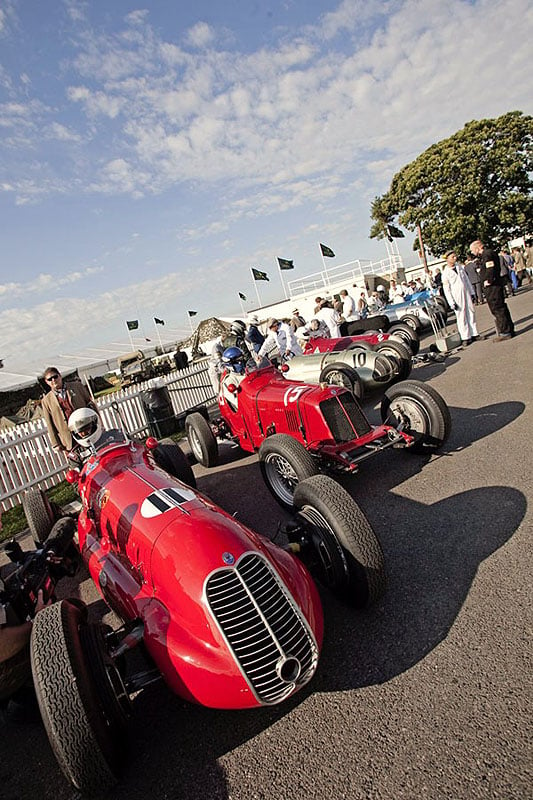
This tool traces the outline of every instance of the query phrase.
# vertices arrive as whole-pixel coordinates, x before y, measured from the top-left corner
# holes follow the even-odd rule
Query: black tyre
[[[364,608],[376,601],[384,592],[386,581],[382,548],[368,520],[356,502],[340,485],[325,475],[317,475],[297,485],[294,497],[294,504],[305,530],[303,555],[310,570],[317,580],[335,593],[343,602],[358,608]]]
[[[193,454],[197,461],[206,467],[212,467],[216,465],[218,461],[218,444],[211,428],[208,422],[201,413],[196,412],[187,416],[185,422],[185,428],[188,440]]]
[[[266,439],[262,444],[258,452],[260,466],[263,478],[268,488],[278,502],[287,509],[292,509],[295,489],[300,482],[318,473],[318,469],[314,460],[301,443],[287,434],[274,434]]]
[[[406,314],[401,317],[401,321],[405,324],[411,326],[414,330],[418,332],[422,326],[420,321],[418,317],[414,314]]]
[[[418,381],[411,380],[402,382],[388,388],[382,400],[381,407],[381,416],[384,423],[397,427],[402,426],[402,430],[415,438],[415,443],[410,449],[414,452],[427,452],[439,448],[447,439],[451,431],[451,416],[445,401],[437,391],[431,387]]]
[[[358,399],[363,398],[364,390],[362,382],[358,374],[354,368],[340,362],[335,362],[324,367],[320,374],[319,379],[320,383],[324,382],[328,384],[342,386],[348,389]]]
[[[64,774],[73,785],[82,792],[102,791],[116,783],[125,752],[124,733],[125,713],[121,703],[126,695],[117,672],[108,658],[103,655],[103,638],[96,628],[87,624],[84,610],[66,599],[45,608],[36,616],[33,624],[31,642],[31,663],[35,689],[44,725],[54,753]],[[115,691],[120,687],[123,697],[119,698]]]
[[[159,444],[154,453],[154,459],[158,466],[169,474],[193,488],[196,488],[196,481],[191,467],[185,455],[179,446],[171,438],[165,438]]]
[[[435,296],[433,299],[438,308],[444,316],[445,321],[448,315],[449,310],[449,306],[447,302],[443,297],[439,296]]]
[[[405,343],[411,351],[414,356],[418,354],[420,347],[419,336],[417,331],[408,324],[401,322],[396,322],[391,325],[387,333],[392,337]]]
[[[29,528],[33,538],[39,542],[44,542],[48,537],[57,518],[57,517],[46,494],[41,489],[30,489],[24,493],[22,504]]]
[[[398,366],[396,381],[405,380],[410,375],[412,368],[412,355],[410,350],[402,343],[395,340],[390,339],[376,347],[376,352],[390,356],[394,359]]]

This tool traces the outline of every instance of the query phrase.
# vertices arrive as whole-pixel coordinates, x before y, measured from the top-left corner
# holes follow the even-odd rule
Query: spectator
[[[395,279],[391,279],[389,289],[389,302],[393,304],[400,303],[404,301],[404,291],[401,286],[400,287]]]
[[[463,345],[468,345],[479,338],[476,324],[472,297],[474,292],[473,288],[463,265],[459,263],[455,251],[447,251],[446,256],[446,264],[442,276],[444,294],[450,307],[455,311],[458,331]]]
[[[528,284],[533,283],[533,240],[528,238],[525,242],[525,256],[526,268],[528,279]]]
[[[303,352],[301,347],[298,343],[294,333],[288,324],[272,317],[267,324],[269,332],[263,344],[258,352],[254,356],[256,363],[260,364],[263,358],[271,356],[276,348],[279,352],[280,356],[282,360],[287,360],[296,355],[302,355]]]
[[[499,251],[500,269],[500,275],[502,279],[504,291],[507,296],[515,296],[515,292],[518,287],[517,278],[514,269],[514,261],[512,256],[503,248]]]
[[[314,313],[316,314],[320,309],[321,308],[321,304],[324,302],[324,298],[323,298],[319,296],[315,298],[315,302]]]
[[[503,278],[500,272],[500,262],[498,254],[491,248],[485,246],[481,240],[475,240],[470,246],[471,253],[478,258],[479,266],[479,271],[484,293],[489,309],[494,317],[497,335],[494,341],[503,342],[514,336],[514,324],[505,301],[505,296],[503,286]]]
[[[339,327],[342,321],[341,315],[327,304],[323,303],[318,312],[314,315],[320,320],[321,320],[327,324],[331,338],[340,338],[341,334]]]
[[[68,427],[68,418],[74,410],[85,407],[93,408],[98,414],[98,410],[87,388],[78,378],[64,382],[59,370],[54,367],[48,367],[45,371],[43,376],[50,389],[41,402],[42,411],[51,445],[54,451],[64,453],[76,463],[77,459],[74,452],[78,447],[73,441],[71,433]]]
[[[345,322],[349,322],[354,321],[360,318],[354,298],[348,294],[347,290],[343,289],[340,292],[341,301],[342,299],[341,309],[336,309],[343,317]]]
[[[302,328],[298,329],[298,335],[304,337],[305,339],[322,338],[330,338],[329,326],[323,321],[317,318],[314,318]]]
[[[305,325],[305,320],[303,316],[299,312],[298,308],[295,308],[292,312],[292,317],[289,324],[294,333],[297,329]]]
[[[259,328],[259,319],[254,313],[248,317],[248,328],[245,336],[245,340],[249,346],[252,345],[250,349],[257,353],[264,342],[265,337]]]
[[[514,262],[514,271],[516,276],[517,288],[521,286],[523,281],[527,276],[526,266],[526,262],[522,251],[520,247],[514,247],[511,252]]]
[[[366,296],[366,292],[362,291],[357,301],[356,315],[356,319],[366,319],[369,313],[368,302]]]
[[[473,292],[473,300],[475,305],[480,305],[484,303],[481,281],[477,269],[477,264],[476,260],[469,257],[466,261],[464,268],[472,286]]]

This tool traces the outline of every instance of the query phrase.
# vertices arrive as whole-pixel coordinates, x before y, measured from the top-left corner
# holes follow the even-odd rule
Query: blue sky
[[[294,259],[295,269],[283,275],[291,280],[321,269],[318,241],[333,247],[339,264],[358,258],[380,259],[386,256],[384,244],[369,239],[371,200],[386,190],[394,173],[434,142],[451,134],[472,119],[497,116],[512,109],[532,112],[530,43],[533,35],[533,10],[528,0],[350,0],[289,0],[142,4],[124,0],[80,2],[73,0],[4,0],[0,8],[0,356],[5,359],[0,386],[16,380],[16,374],[37,374],[50,362],[67,366],[58,356],[127,341],[125,319],[140,319],[146,335],[154,339],[153,315],[166,320],[165,332],[189,329],[187,310],[197,310],[198,317],[242,315],[237,292],[247,295],[246,310],[257,304],[256,287],[265,303],[283,297],[275,257]],[[267,271],[271,282],[252,283],[251,266]],[[410,233],[401,249],[407,263],[412,261]]]

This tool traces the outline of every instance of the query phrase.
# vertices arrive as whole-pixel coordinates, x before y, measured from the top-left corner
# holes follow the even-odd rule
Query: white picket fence
[[[63,479],[67,467],[65,455],[53,451],[50,445],[44,420],[39,419],[0,432],[0,509],[6,510],[20,504],[25,490],[31,487],[50,488]],[[153,380],[104,396],[96,401],[105,429],[122,427],[121,415],[130,434],[148,435],[151,431],[150,424],[141,393],[153,385]],[[197,406],[211,403],[216,399],[207,373],[207,360],[195,363],[183,370],[173,372],[157,380],[168,387],[174,415],[182,415]],[[114,407],[117,403],[120,415]]]

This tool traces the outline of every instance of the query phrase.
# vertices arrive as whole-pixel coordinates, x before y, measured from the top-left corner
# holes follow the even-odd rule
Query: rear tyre
[[[391,325],[388,331],[389,336],[393,337],[398,340],[403,341],[409,348],[414,355],[418,354],[420,347],[419,336],[416,330],[406,323],[400,322],[396,322]]]
[[[321,372],[319,378],[320,383],[324,382],[330,385],[342,386],[352,392],[357,399],[361,399],[364,393],[363,384],[356,370],[349,366],[339,362],[327,365]]]
[[[218,447],[216,439],[208,422],[201,413],[196,412],[187,416],[185,422],[185,428],[187,437],[193,454],[197,461],[206,467],[214,467],[218,462]]]
[[[395,360],[398,365],[397,377],[394,379],[397,381],[405,380],[410,375],[412,368],[412,358],[411,351],[401,342],[390,339],[376,347],[376,352],[391,356]]]
[[[420,321],[418,317],[414,314],[406,314],[401,317],[401,321],[408,325],[418,332],[422,326]]]
[[[317,474],[318,469],[314,460],[302,444],[287,434],[275,434],[264,440],[258,452],[260,468],[264,480],[269,490],[278,502],[287,509],[292,509],[295,489],[299,483],[312,476]]]
[[[103,652],[103,636],[86,622],[84,610],[65,599],[45,608],[34,619],[31,641],[31,663],[35,689],[44,725],[54,753],[64,774],[73,785],[82,792],[102,791],[116,783],[124,753],[124,735],[125,713],[115,691],[122,683],[111,661]]]
[[[305,530],[304,540],[306,544],[303,553],[309,556],[306,563],[316,579],[336,594],[343,602],[358,608],[365,608],[377,600],[384,592],[386,581],[382,548],[368,520],[356,502],[340,485],[325,475],[316,475],[299,484],[294,495],[294,505]]]
[[[450,412],[444,400],[436,390],[418,381],[411,380],[402,382],[388,388],[382,400],[381,407],[381,416],[384,423],[391,425],[414,437],[415,442],[409,449],[419,453],[430,452],[439,448],[448,439],[452,426]]]
[[[57,518],[57,517],[46,494],[41,489],[30,489],[24,493],[22,505],[32,537],[37,541],[43,543],[48,537]]]
[[[154,459],[158,466],[172,476],[185,483],[192,488],[196,488],[196,481],[191,467],[185,455],[179,446],[171,438],[164,438],[158,445],[154,452]]]

